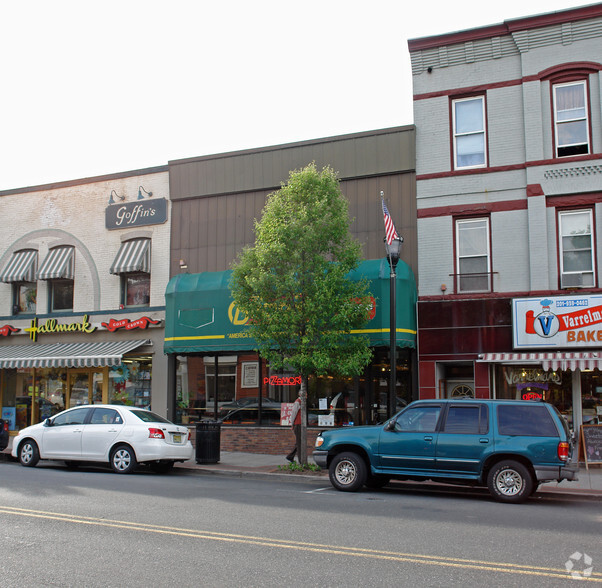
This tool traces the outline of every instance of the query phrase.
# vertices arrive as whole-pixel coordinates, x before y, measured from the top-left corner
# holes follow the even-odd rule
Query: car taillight
[[[157,428],[149,428],[149,438],[161,439],[165,439],[165,436],[162,430]]]
[[[188,434],[188,441],[192,440],[191,439],[191,432],[189,429]]]
[[[558,456],[560,460],[567,461],[569,457],[569,443],[567,442],[559,442],[557,450]]]
[[[9,429],[8,421],[5,421],[4,424],[3,429],[4,427],[4,431],[8,431]]]

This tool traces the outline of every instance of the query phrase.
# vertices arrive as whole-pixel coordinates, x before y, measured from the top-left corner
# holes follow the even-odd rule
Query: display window
[[[10,430],[18,430],[42,421],[68,408],[82,405],[106,403],[123,404],[147,409],[151,409],[151,394],[152,362],[150,356],[125,358],[120,365],[111,367],[81,368],[22,368],[1,370],[1,382],[0,398],[2,402],[2,418],[8,420]]]
[[[274,372],[254,354],[242,354],[237,356],[218,357],[216,370],[216,357],[178,356],[176,367],[176,422],[187,424],[202,420],[219,420],[226,425],[288,426],[287,415],[288,406],[298,397],[302,378],[294,372]],[[308,377],[307,426],[350,426],[383,422],[387,418],[390,377],[389,355],[387,350],[376,350],[373,362],[360,377]],[[400,410],[411,401],[411,380],[409,364],[409,352],[399,352],[396,383],[396,410]],[[261,394],[261,412],[258,406]],[[217,382],[217,403],[215,392]]]

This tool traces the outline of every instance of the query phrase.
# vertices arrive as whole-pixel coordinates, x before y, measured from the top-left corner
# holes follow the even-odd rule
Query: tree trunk
[[[301,400],[301,416],[300,439],[300,443],[298,459],[300,464],[308,464],[307,457],[307,376],[302,376],[301,385],[299,396]]]

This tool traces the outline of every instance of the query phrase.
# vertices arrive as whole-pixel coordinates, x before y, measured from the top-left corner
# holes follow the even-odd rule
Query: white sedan
[[[116,473],[131,473],[139,463],[146,463],[157,473],[169,472],[175,463],[192,459],[194,450],[190,440],[190,433],[187,427],[179,426],[152,412],[134,407],[118,405],[86,405],[68,409],[40,423],[21,430],[14,440],[12,448],[12,456],[18,458],[22,466],[33,467],[42,459],[63,460],[73,467],[80,462],[108,462]]]

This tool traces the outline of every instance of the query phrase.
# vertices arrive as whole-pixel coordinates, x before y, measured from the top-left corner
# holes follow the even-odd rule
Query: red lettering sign
[[[0,336],[4,336],[6,337],[11,335],[12,333],[20,331],[20,329],[19,328],[15,328],[10,325],[5,325],[1,327],[0,328]]]
[[[263,381],[264,385],[268,384],[274,386],[292,386],[301,385],[301,376],[279,376],[274,375],[267,377],[265,377]]]
[[[160,324],[161,320],[154,320],[146,316],[131,322],[128,318],[117,320],[111,318],[108,323],[101,323],[101,325],[110,331],[113,332],[119,329],[131,330],[136,329],[146,329],[150,324],[155,325]]]

